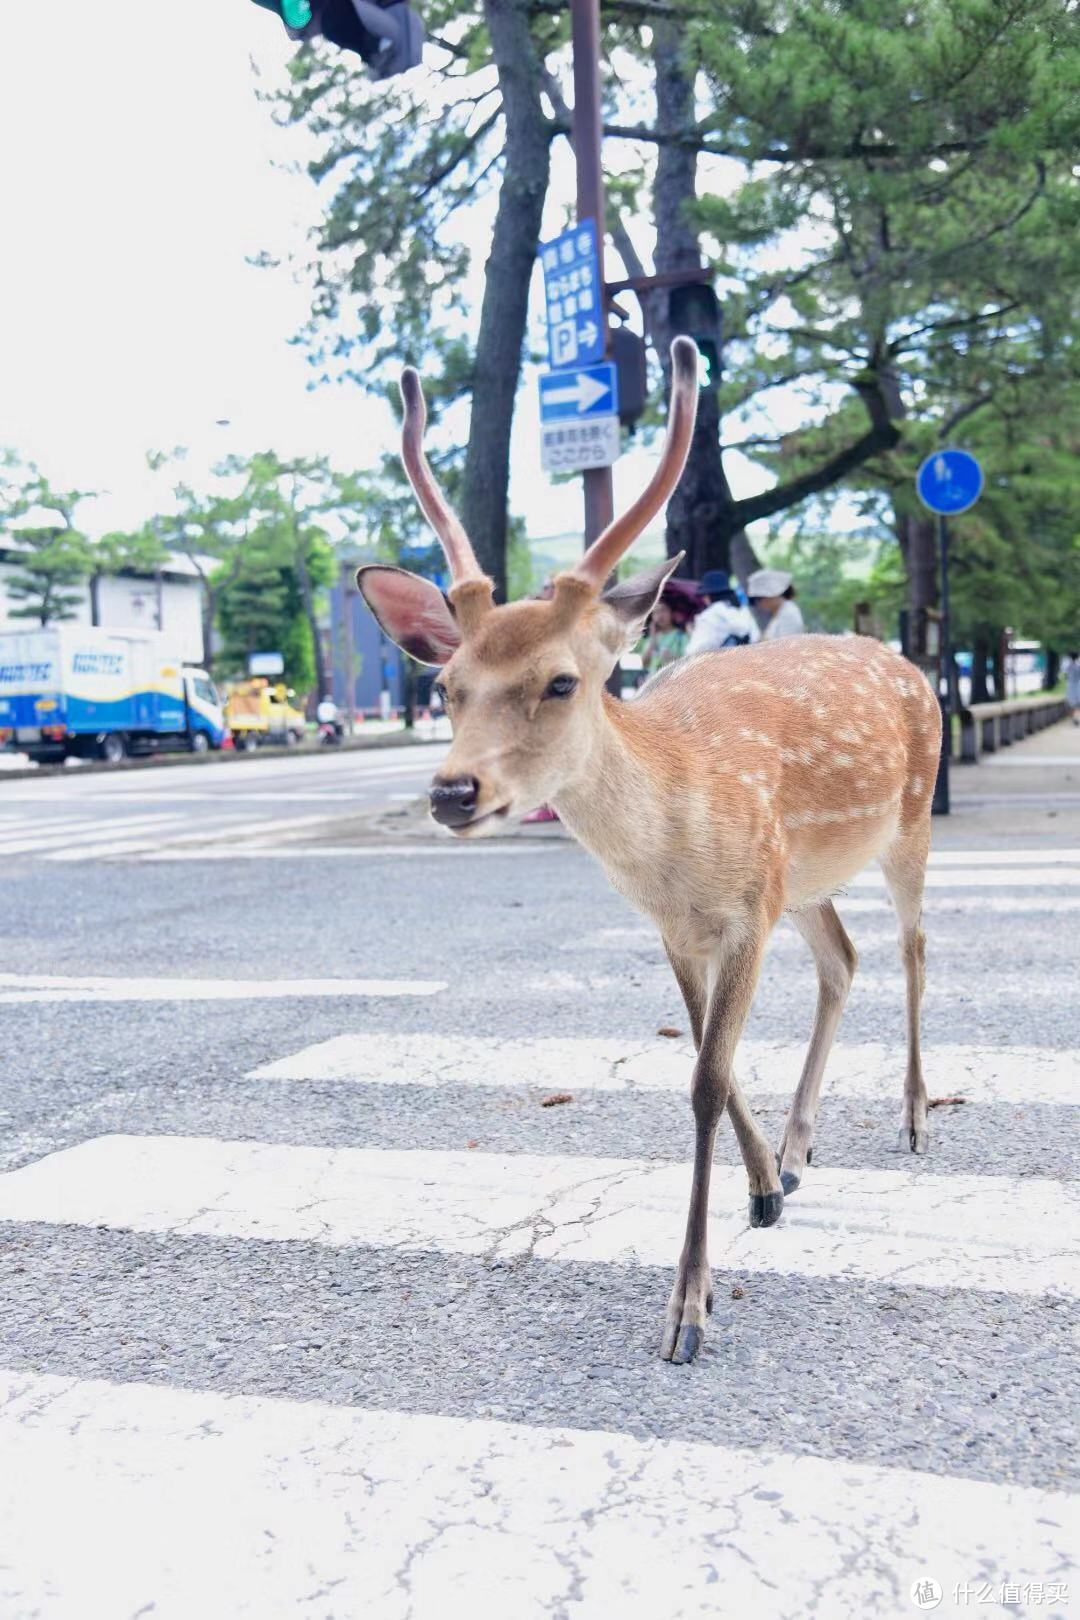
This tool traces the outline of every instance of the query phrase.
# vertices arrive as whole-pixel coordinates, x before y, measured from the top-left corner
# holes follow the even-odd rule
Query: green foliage
[[[793,534],[772,539],[766,549],[768,565],[783,568],[792,574],[800,607],[809,630],[836,633],[855,629],[855,605],[869,603],[885,637],[894,636],[898,613],[904,599],[904,581],[899,552],[892,536],[863,532],[840,534],[803,525]]]
[[[92,551],[86,536],[75,525],[76,509],[89,492],[54,490],[34,464],[22,462],[13,450],[0,451],[0,526],[18,525],[12,535],[12,556],[17,571],[8,577],[5,590],[15,605],[8,610],[12,618],[38,621],[42,625],[74,618],[84,594],[72,588],[85,582],[92,568]]]

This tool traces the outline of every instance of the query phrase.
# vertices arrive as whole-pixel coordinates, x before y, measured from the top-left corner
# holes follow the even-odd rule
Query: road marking
[[[809,1593],[826,1593],[829,1620],[873,1620],[909,1612],[907,1594],[916,1580],[1059,1583],[1077,1575],[1068,1548],[1080,1546],[1080,1499],[1060,1493],[864,1464],[590,1430],[332,1406],[328,1404],[4,1371],[0,1376],[0,1500],[5,1527],[4,1592],[13,1614],[48,1614],[50,1620],[104,1620],[144,1613],[204,1620],[293,1620],[301,1613],[421,1620],[500,1614],[530,1620],[571,1612],[581,1620],[722,1620],[765,1611],[776,1620],[802,1620]]]
[[[528,1087],[541,1090],[688,1092],[694,1054],[691,1042],[667,1040],[634,1045],[624,1040],[581,1037],[549,1037],[511,1042],[493,1037],[372,1032],[338,1035],[251,1071],[245,1078],[429,1087]],[[930,1095],[961,1094],[972,1103],[1030,1103],[1080,1106],[1080,1069],[1075,1052],[1021,1047],[998,1049],[939,1044],[923,1051]],[[825,1095],[898,1102],[902,1089],[902,1049],[870,1043],[834,1045],[825,1074]],[[751,1095],[794,1092],[806,1046],[743,1042],[736,1055],[736,1072]]]
[[[1020,867],[1010,870],[1005,863],[1000,863],[993,870],[952,867],[948,868],[930,867],[926,874],[927,889],[951,887],[961,888],[1030,887],[1045,888],[1052,891],[1062,887],[1080,887],[1080,866],[1059,866],[1035,869]],[[867,870],[846,881],[843,888],[885,888],[884,876],[879,870]]]
[[[166,827],[160,830],[167,843],[183,846],[197,845],[195,853],[205,858],[210,838],[228,838],[231,842],[218,852],[224,855],[234,855],[237,842],[295,832],[341,818],[333,811],[286,818],[253,820],[240,811],[225,821],[202,821],[197,829],[191,828],[191,817],[182,817],[182,823],[190,829],[182,834],[171,835]],[[131,822],[122,821],[112,824],[108,834],[109,841],[86,848],[79,847],[44,852],[43,859],[61,863],[128,855],[155,853],[162,846],[153,835],[154,829],[147,829],[147,835],[133,838],[119,837]]]
[[[445,842],[429,843],[395,838],[381,844],[364,845],[262,846],[245,841],[245,847],[229,850],[197,850],[170,848],[133,857],[141,862],[160,861],[202,861],[206,860],[360,858],[387,856],[403,859],[414,856],[522,855],[567,846],[560,840],[542,840],[498,843],[493,841],[461,841],[448,837]]]
[[[0,1005],[42,1002],[223,1001],[248,1001],[339,996],[364,997],[431,996],[448,988],[444,981],[393,979],[329,979],[235,980],[184,978],[75,977],[32,974],[0,973]]]
[[[1080,769],[1080,754],[1039,754],[1033,752],[1029,755],[1003,755],[997,752],[982,755],[979,763],[995,767],[1001,766],[1037,770],[1044,767]]]
[[[1047,846],[1038,848],[1012,849],[973,849],[969,850],[946,848],[931,851],[928,863],[931,867],[944,866],[988,866],[1003,868],[1020,865],[1051,866],[1061,864],[1080,863],[1080,849]]]
[[[1075,914],[1080,911],[1080,897],[1059,897],[1047,892],[1037,893],[1022,897],[1014,896],[978,895],[932,892],[925,896],[924,912],[930,917],[956,914],[991,915]],[[841,891],[834,897],[837,908],[842,916],[865,914],[880,916],[894,916],[892,904],[884,893],[880,898],[852,897]]]
[[[601,1158],[296,1146],[188,1137],[109,1135],[60,1151],[0,1177],[0,1219],[147,1231],[466,1254],[509,1260],[527,1253],[541,1260],[671,1267],[685,1229],[690,1173],[687,1165]],[[709,1241],[712,1264],[750,1272],[1080,1297],[1080,1186],[1027,1177],[935,1175],[920,1169],[811,1171],[775,1228],[757,1232],[746,1226],[746,1175],[742,1167],[714,1169]]]
[[[41,820],[36,835],[0,846],[0,854],[40,853],[54,859],[81,859],[97,855],[99,846],[112,843],[121,835],[132,834],[137,840],[166,835],[174,828],[178,833],[182,828],[191,836],[192,817],[181,812],[161,812],[130,817],[84,818],[79,824],[59,831],[52,823]]]

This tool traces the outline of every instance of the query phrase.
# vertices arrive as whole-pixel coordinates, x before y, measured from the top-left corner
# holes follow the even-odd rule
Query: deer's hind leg
[[[812,1154],[814,1125],[825,1066],[859,958],[830,900],[826,900],[791,915],[791,921],[808,944],[814,956],[818,977],[818,993],[809,1047],[782,1136],[778,1156],[781,1184],[786,1196],[796,1191]]]
[[[925,873],[930,841],[929,820],[925,819],[902,833],[879,860],[897,914],[906,988],[907,1038],[907,1059],[898,1143],[899,1150],[923,1154],[928,1151],[927,1092],[921,1064],[920,1031],[921,1002],[925,987],[925,935],[921,925]]]

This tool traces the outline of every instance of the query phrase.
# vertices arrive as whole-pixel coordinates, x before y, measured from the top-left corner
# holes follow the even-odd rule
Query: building
[[[196,665],[203,664],[207,651],[204,646],[202,619],[203,590],[197,568],[185,557],[173,554],[157,574],[141,575],[130,573],[107,575],[70,587],[70,593],[82,597],[73,614],[74,623],[97,624],[104,628],[162,630],[173,640],[183,661]],[[0,630],[32,627],[35,621],[12,617],[11,609],[23,605],[9,598],[5,582],[19,571],[19,555],[24,549],[13,536],[0,539]]]

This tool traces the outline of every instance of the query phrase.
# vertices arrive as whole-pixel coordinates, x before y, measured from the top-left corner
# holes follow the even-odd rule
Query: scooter
[[[323,746],[338,746],[342,744],[344,732],[340,722],[332,721],[324,721],[319,723],[318,730],[318,745]]]

